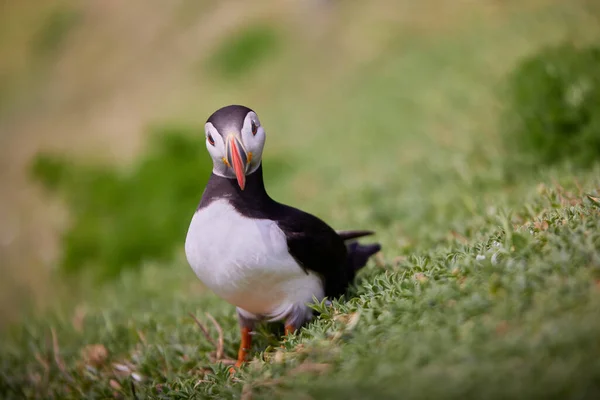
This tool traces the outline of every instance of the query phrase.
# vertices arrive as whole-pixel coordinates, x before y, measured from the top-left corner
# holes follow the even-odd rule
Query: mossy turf
[[[461,228],[430,247],[399,256],[390,250],[363,271],[347,300],[334,301],[333,306],[315,305],[321,315],[281,346],[276,331],[264,327],[257,333],[251,363],[231,378],[226,360],[235,357],[239,337],[233,308],[200,287],[183,260],[168,267],[148,265],[140,272],[130,271],[77,306],[68,305],[15,327],[2,345],[1,388],[3,397],[103,398],[115,395],[141,398],[234,397],[252,392],[260,398],[278,397],[291,398],[591,398],[600,392],[600,251],[600,174],[596,171],[578,187],[563,187],[560,183],[541,183],[510,210],[465,220]],[[224,363],[215,359],[221,337]],[[202,332],[190,313],[208,330],[211,341]],[[394,248],[393,240],[384,240],[384,248]],[[463,236],[473,226],[477,233]]]
[[[549,167],[529,169],[511,168],[511,152],[502,148],[498,88],[522,58],[555,41],[598,38],[598,24],[587,19],[589,1],[554,2],[550,5],[525,6],[517,12],[485,11],[485,21],[465,16],[459,27],[397,28],[387,44],[367,62],[344,65],[312,86],[303,83],[319,79],[320,63],[336,65],[331,57],[301,57],[312,70],[291,65],[293,46],[283,45],[253,66],[264,87],[239,86],[265,99],[257,110],[268,135],[264,169],[283,172],[266,179],[267,189],[276,199],[317,214],[337,229],[374,229],[384,249],[360,274],[347,298],[334,301],[332,307],[314,305],[321,313],[314,321],[282,343],[280,326],[261,327],[255,336],[250,363],[232,378],[228,372],[230,360],[236,355],[239,337],[234,308],[203,288],[182,256],[185,227],[201,194],[208,171],[198,171],[197,195],[189,210],[164,215],[187,215],[184,220],[164,225],[181,237],[169,257],[148,259],[100,284],[86,275],[56,278],[70,292],[48,300],[46,310],[29,313],[0,335],[0,398],[156,398],[415,399],[600,398],[600,165],[594,159],[585,170],[566,156]],[[169,197],[147,176],[139,190],[156,191],[157,215],[171,208]],[[153,163],[164,187],[171,187],[169,172]],[[147,222],[131,225],[129,239],[152,224]],[[116,238],[121,230],[115,222],[109,236]],[[249,97],[233,91],[241,103]],[[227,52],[217,60],[236,59]],[[88,218],[99,216],[86,207]],[[136,204],[129,203],[133,219]],[[281,158],[292,166],[284,169]]]

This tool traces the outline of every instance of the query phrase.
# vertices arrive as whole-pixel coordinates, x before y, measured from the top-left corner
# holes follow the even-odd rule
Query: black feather
[[[354,278],[356,271],[366,264],[369,257],[380,249],[380,245],[360,245],[354,242],[346,245],[345,241],[373,234],[373,232],[362,230],[337,232],[322,220],[310,214],[289,206],[277,202],[270,197],[265,190],[261,165],[255,172],[247,176],[245,190],[241,190],[236,180],[222,177],[212,174],[210,178],[198,208],[204,208],[215,200],[226,198],[239,213],[250,218],[268,219],[274,221],[285,234],[290,254],[306,272],[313,271],[322,277],[326,296],[330,298],[338,297],[344,293]]]
[[[368,230],[348,230],[346,231],[337,231],[337,234],[345,241],[358,238],[372,235],[376,232]]]

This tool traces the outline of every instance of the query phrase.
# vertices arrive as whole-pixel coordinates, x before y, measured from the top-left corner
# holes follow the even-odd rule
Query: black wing
[[[323,278],[325,287],[325,295],[330,298],[342,295],[347,289],[349,282],[347,255],[347,250],[343,240],[331,227],[317,217],[294,208],[286,206],[286,211],[282,213],[283,217],[277,220],[278,225],[286,235],[289,252],[305,271],[309,270],[317,273]]]

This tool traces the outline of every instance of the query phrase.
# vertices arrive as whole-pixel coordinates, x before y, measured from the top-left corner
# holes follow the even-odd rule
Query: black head
[[[219,109],[210,116],[206,122],[212,124],[220,133],[229,130],[234,129],[238,131],[241,131],[245,119],[249,112],[255,112],[251,109],[241,105],[230,105]]]

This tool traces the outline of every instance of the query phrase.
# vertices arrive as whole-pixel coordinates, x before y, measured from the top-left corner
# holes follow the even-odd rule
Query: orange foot
[[[242,366],[245,362],[249,351],[251,346],[251,340],[250,329],[246,327],[241,327],[241,338],[240,347],[238,353],[238,358],[235,367],[230,367],[229,371],[231,375],[235,374],[236,370]]]
[[[287,336],[295,332],[296,330],[296,328],[291,324],[286,324],[285,327],[284,335]],[[284,344],[287,340],[284,336],[283,340]],[[285,347],[283,344],[279,347],[283,348]]]
[[[296,331],[296,327],[295,327],[291,324],[286,324],[285,327],[285,334],[286,336],[295,332]]]

